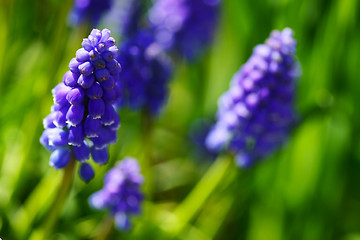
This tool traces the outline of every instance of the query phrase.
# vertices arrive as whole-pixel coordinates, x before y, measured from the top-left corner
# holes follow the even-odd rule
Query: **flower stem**
[[[143,111],[141,117],[141,129],[142,133],[141,135],[142,139],[143,155],[144,153],[143,158],[141,162],[142,169],[145,179],[144,188],[147,200],[151,200],[152,196],[152,172],[151,168],[152,162],[153,161],[151,152],[152,150],[152,137],[153,123],[153,119],[151,115],[147,111]]]
[[[217,187],[228,174],[232,161],[232,157],[227,155],[225,156],[219,156],[206,173],[186,198],[179,205],[174,211],[174,215],[176,216],[176,221],[170,221],[163,224],[163,229],[175,236],[182,232],[187,225],[201,209],[203,205]]]
[[[104,220],[103,219],[99,232],[98,230],[97,236],[93,239],[96,240],[103,240],[107,239],[107,238],[111,232],[114,220],[113,216],[108,215]]]
[[[43,223],[43,227],[40,231],[36,232],[36,239],[49,239],[49,236],[53,230],[53,228],[57,221],[67,198],[70,192],[71,186],[72,185],[76,162],[75,158],[72,158],[69,164],[64,168],[62,179],[58,188],[58,191],[47,215]]]

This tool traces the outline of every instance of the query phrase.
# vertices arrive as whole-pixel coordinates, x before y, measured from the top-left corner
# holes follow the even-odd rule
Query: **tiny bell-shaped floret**
[[[92,99],[100,99],[103,95],[103,90],[99,82],[95,82],[87,91],[86,93],[89,98]]]
[[[55,150],[53,152],[50,157],[50,166],[54,167],[55,169],[59,169],[63,168],[70,162],[72,154],[70,149],[68,148],[62,147],[64,148],[58,148]]]
[[[85,90],[81,87],[76,87],[72,89],[67,93],[66,98],[70,104],[75,105],[81,105],[79,104],[83,103],[85,96]]]
[[[74,155],[79,162],[84,162],[88,160],[89,158],[90,153],[90,149],[86,141],[82,141],[84,142],[79,146],[74,146],[72,147]]]
[[[90,180],[94,178],[95,174],[93,169],[90,164],[86,163],[82,163],[80,166],[79,171],[79,175],[81,179],[88,183]]]
[[[97,164],[102,165],[106,164],[108,161],[109,157],[108,150],[107,148],[99,149],[94,148],[91,150],[91,154],[93,159]]]
[[[70,145],[77,146],[81,146],[82,142],[83,143],[85,136],[82,123],[76,126],[71,126],[69,127],[68,144]]]
[[[71,106],[68,111],[66,115],[67,123],[68,123],[73,126],[75,126],[79,124],[83,121],[84,109],[84,105],[71,105]]]
[[[105,105],[104,101],[100,98],[101,99],[90,99],[88,103],[88,110],[89,116],[95,119],[100,118],[104,113],[105,109]]]

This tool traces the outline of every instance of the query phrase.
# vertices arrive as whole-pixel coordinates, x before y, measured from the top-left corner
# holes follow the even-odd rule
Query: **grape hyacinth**
[[[75,0],[74,5],[71,11],[69,16],[69,20],[72,25],[79,25],[85,22],[87,22],[93,27],[97,26],[98,23],[103,14],[112,8],[113,2],[112,0]]]
[[[165,54],[159,46],[154,40],[150,32],[140,31],[137,35],[125,42],[120,48],[120,53],[117,59],[124,69],[120,74],[121,80],[122,96],[121,101],[117,103],[119,107],[129,106],[132,109],[138,110],[141,109],[153,115],[158,114],[166,99],[168,91],[167,88],[168,88],[167,84],[171,76],[172,70],[172,65],[169,58]]]
[[[66,72],[63,78],[63,82],[59,83],[52,91],[54,99],[54,104],[51,109],[51,112],[43,121],[45,129],[39,141],[49,150],[53,152],[50,157],[50,165],[56,169],[64,168],[70,161],[72,157],[82,163],[79,172],[80,176],[84,181],[88,181],[94,176],[94,172],[89,164],[85,163],[91,155],[94,161],[98,164],[105,164],[108,160],[108,145],[112,143],[116,142],[116,132],[120,125],[119,117],[112,104],[119,99],[119,89],[115,89],[115,85],[119,82],[120,65],[115,58],[118,54],[118,50],[114,39],[110,36],[111,32],[107,29],[101,31],[97,29],[93,29],[88,38],[85,38],[82,43],[82,48],[76,51],[76,57],[70,60],[69,67],[70,71]]]
[[[115,216],[115,225],[120,230],[128,230],[130,227],[130,223],[129,219],[131,215],[135,215],[140,213],[140,209],[143,198],[140,188],[144,180],[141,174],[139,165],[135,158],[125,158],[113,168],[107,172],[104,178],[104,188],[90,196],[89,202],[92,207],[96,209],[109,209],[112,216]]]
[[[119,14],[121,21],[121,32],[123,37],[125,38],[129,38],[134,36],[141,28],[140,26],[143,13],[144,13],[144,2],[140,0],[124,0],[120,2],[122,3],[120,15]]]
[[[232,152],[236,153],[236,161],[239,166],[248,167],[258,160],[263,158],[282,145],[286,139],[289,132],[294,125],[296,119],[294,107],[294,94],[295,82],[299,74],[299,65],[295,56],[296,41],[293,37],[293,30],[286,28],[282,31],[273,31],[265,44],[261,44],[255,47],[252,56],[232,78],[230,89],[221,96],[217,115],[217,122],[207,137],[206,142],[208,148],[215,150],[219,150],[227,148]]]
[[[149,21],[156,33],[156,40],[167,49],[173,49],[189,60],[194,60],[201,52],[204,47],[212,41],[213,36],[218,20],[218,15],[220,0],[157,0],[154,4],[149,13]]]
[[[210,161],[214,161],[217,157],[218,156],[218,152],[209,150],[206,145],[206,139],[208,134],[211,129],[214,122],[204,118],[205,119],[198,119],[193,122],[190,126],[189,133],[189,139],[191,143],[191,148],[193,151],[196,157],[195,159]]]

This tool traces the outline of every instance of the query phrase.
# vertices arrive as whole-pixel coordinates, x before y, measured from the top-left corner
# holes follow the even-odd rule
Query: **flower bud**
[[[65,167],[70,162],[72,154],[70,149],[63,147],[65,148],[57,148],[51,155],[49,164],[56,169],[60,169]]]
[[[80,166],[79,171],[79,175],[83,181],[84,180],[87,184],[91,179],[93,179],[95,174],[93,169],[90,164],[86,163],[82,163]]]

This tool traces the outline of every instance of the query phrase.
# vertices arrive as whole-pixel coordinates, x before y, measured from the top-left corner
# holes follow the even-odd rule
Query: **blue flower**
[[[121,26],[121,32],[123,37],[126,38],[130,38],[134,36],[141,28],[141,22],[144,12],[145,12],[144,3],[142,0],[123,0],[125,1],[121,1],[122,4],[121,8],[122,7],[120,14]]]
[[[119,81],[120,65],[115,58],[117,56],[118,50],[115,44],[115,40],[111,37],[108,29],[101,30],[93,29],[89,37],[84,39],[82,44],[83,48],[79,49],[76,53],[76,57],[71,60],[69,66],[70,71],[66,72],[61,83],[56,86],[52,91],[54,99],[54,104],[51,109],[51,112],[43,121],[45,129],[39,141],[49,150],[53,152],[50,158],[50,165],[57,169],[64,168],[69,162],[72,156],[80,162],[84,162],[88,160],[91,154],[95,162],[99,164],[105,164],[108,159],[107,146],[116,141],[116,131],[120,125],[119,118],[112,104],[119,99],[119,93],[114,87]],[[82,164],[80,171],[80,175],[85,181],[89,181],[93,175],[90,165],[86,164]]]
[[[87,22],[93,27],[97,26],[98,23],[102,15],[112,7],[113,1],[111,0],[75,0],[75,2],[69,16],[69,20],[72,25],[78,25]]]
[[[273,31],[265,44],[261,44],[255,47],[251,57],[233,77],[231,84],[230,89],[221,96],[219,100],[219,106],[217,116],[217,122],[207,137],[206,142],[207,147],[214,150],[228,149],[237,154],[236,161],[238,165],[246,167],[250,166],[256,161],[266,156],[281,146],[285,141],[296,120],[296,116],[294,108],[294,93],[296,80],[299,74],[299,66],[295,56],[295,52],[296,42],[293,37],[293,31],[287,28],[282,31]]]
[[[156,33],[156,40],[166,48],[176,50],[180,55],[184,56],[189,60],[193,60],[200,54],[204,47],[212,41],[213,35],[217,25],[218,19],[218,11],[220,0],[157,0],[154,5],[150,10],[149,15],[149,21]]]
[[[121,80],[122,96],[121,100],[118,104],[119,107],[128,106],[133,109],[142,109],[154,115],[158,114],[166,99],[168,94],[168,82],[170,79],[172,71],[172,65],[169,59],[162,50],[159,45],[155,43],[153,37],[149,32],[141,31],[134,37],[124,42],[120,48],[120,53],[117,59],[124,69],[120,74]]]
[[[130,227],[130,223],[129,219],[131,215],[135,215],[140,213],[140,209],[143,198],[140,188],[144,180],[140,172],[140,168],[136,159],[130,158],[126,158],[115,166],[115,167],[108,171],[104,178],[104,188],[90,196],[89,201],[90,205],[95,209],[108,209],[115,218],[116,227],[120,230],[128,230]]]

